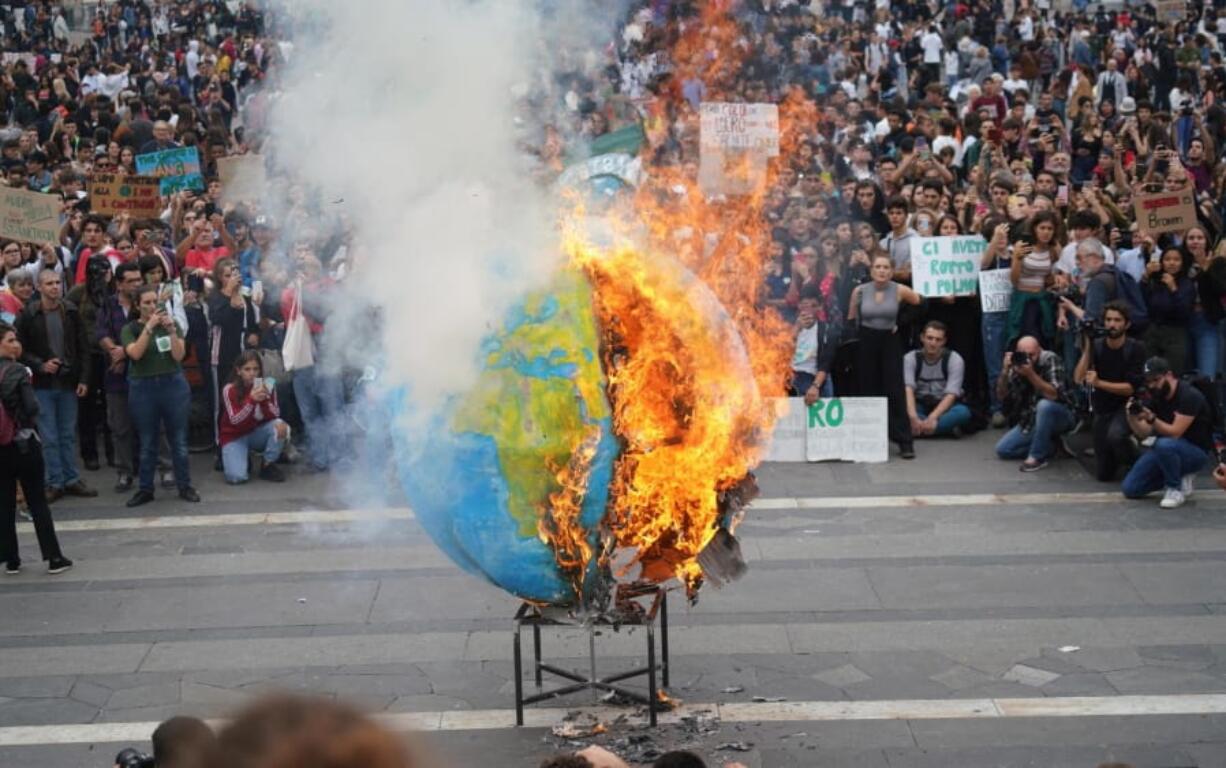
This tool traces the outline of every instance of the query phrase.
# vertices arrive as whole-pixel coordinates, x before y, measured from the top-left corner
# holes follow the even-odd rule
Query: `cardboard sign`
[[[0,187],[0,236],[20,241],[54,244],[58,242],[62,201],[58,195],[43,194],[14,188]]]
[[[774,104],[741,104],[717,102],[702,103],[700,110],[700,152],[699,187],[707,195],[749,195],[760,191],[766,184],[768,158],[779,155],[779,128],[778,107]]]
[[[97,173],[93,175],[89,182],[88,189],[91,200],[91,210],[102,215],[112,216],[122,213],[127,213],[133,218],[156,218],[162,213],[159,179],[147,177]]]
[[[832,460],[874,463],[886,462],[889,456],[887,414],[887,399],[883,397],[855,397],[818,400],[807,408],[806,459],[811,462]]]
[[[768,103],[745,104],[717,102],[708,102],[700,104],[700,147],[741,150],[753,150],[764,153],[769,157],[779,156],[779,118],[777,105]]]
[[[1186,4],[1185,0],[1152,0],[1156,11],[1156,19],[1160,22],[1171,23],[1171,24],[1179,22],[1185,19],[1187,15]]]
[[[913,286],[921,295],[929,297],[972,296],[977,292],[981,256],[988,244],[980,235],[945,237],[911,237],[910,242]]]
[[[222,187],[222,200],[227,203],[258,202],[267,197],[266,169],[261,155],[243,155],[217,159],[218,174]]]
[[[142,176],[154,177],[160,180],[160,195],[170,195],[182,190],[205,190],[205,185],[201,170],[199,155],[196,147],[184,147],[139,155],[135,158],[137,173]]]
[[[1140,194],[1135,196],[1135,207],[1136,219],[1140,232],[1146,234],[1156,234],[1175,231],[1184,231],[1197,223],[1194,188],[1190,186],[1183,190]]]
[[[1010,307],[1013,288],[1010,268],[979,271],[979,279],[978,291],[983,312],[1007,312]]]
[[[806,441],[808,426],[808,411],[801,397],[775,398],[773,402],[776,419],[769,448],[764,458],[765,461],[789,463],[802,463],[806,461]]]

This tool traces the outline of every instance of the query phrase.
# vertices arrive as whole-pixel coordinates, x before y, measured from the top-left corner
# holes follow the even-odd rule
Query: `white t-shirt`
[[[818,335],[818,324],[814,323],[812,327],[799,329],[796,338],[796,343],[792,363],[792,370],[813,374],[817,374],[817,362],[819,342]]]
[[[921,38],[920,43],[923,50],[923,62],[926,64],[939,64],[944,47],[943,40],[939,34],[930,31]]]

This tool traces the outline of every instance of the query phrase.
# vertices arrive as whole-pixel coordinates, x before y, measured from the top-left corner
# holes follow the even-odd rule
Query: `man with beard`
[[[1207,464],[1213,446],[1212,437],[1213,421],[1212,410],[1205,397],[1196,387],[1175,377],[1165,359],[1154,357],[1146,361],[1144,368],[1144,383],[1151,396],[1143,399],[1134,397],[1126,408],[1130,427],[1140,440],[1152,435],[1156,438],[1151,449],[1136,462],[1122,483],[1123,495],[1128,498],[1142,498],[1157,490],[1165,491],[1159,507],[1171,510],[1182,505],[1193,491],[1195,475]]]
[[[1104,482],[1114,481],[1119,465],[1131,463],[1135,451],[1124,405],[1142,383],[1145,355],[1143,343],[1127,337],[1130,309],[1126,302],[1116,300],[1105,305],[1102,323],[1106,331],[1106,338],[1084,340],[1083,351],[1074,371],[1074,383],[1090,388],[1096,470],[1097,480]]]

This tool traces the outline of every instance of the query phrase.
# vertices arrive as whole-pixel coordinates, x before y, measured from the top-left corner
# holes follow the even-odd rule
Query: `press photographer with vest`
[[[1106,304],[1103,311],[1102,335],[1088,327],[1083,336],[1083,351],[1073,373],[1074,382],[1090,389],[1090,404],[1093,421],[1093,438],[1097,479],[1106,482],[1114,480],[1120,464],[1130,464],[1136,454],[1124,406],[1143,380],[1145,349],[1142,343],[1127,336],[1130,325],[1130,309],[1125,302],[1117,300]]]
[[[944,323],[930,320],[924,327],[921,336],[922,349],[908,351],[903,357],[903,365],[906,405],[912,433],[916,437],[949,435],[960,436],[972,417],[970,409],[960,401],[965,373],[965,363],[960,354],[946,347],[948,330]]]

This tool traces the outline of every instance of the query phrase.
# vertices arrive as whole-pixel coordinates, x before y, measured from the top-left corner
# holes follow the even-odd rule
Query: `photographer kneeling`
[[[1136,462],[1123,481],[1122,492],[1127,498],[1142,498],[1159,489],[1165,489],[1160,505],[1164,510],[1180,507],[1193,491],[1195,474],[1207,464],[1212,445],[1212,419],[1209,405],[1199,390],[1175,377],[1165,359],[1152,356],[1144,365],[1145,388],[1139,391],[1129,400],[1126,411],[1130,428],[1140,438],[1156,435],[1154,446]]]
[[[1090,403],[1093,420],[1093,438],[1097,480],[1106,482],[1114,480],[1119,466],[1131,463],[1135,453],[1125,409],[1125,405],[1143,379],[1145,352],[1143,344],[1126,336],[1130,323],[1130,311],[1126,302],[1115,300],[1104,305],[1102,329],[1092,323],[1082,326],[1083,350],[1074,372],[1074,383],[1091,387]]]
[[[1044,468],[1054,451],[1054,439],[1073,425],[1073,416],[1063,391],[1064,369],[1059,356],[1053,352],[1042,349],[1036,337],[1026,336],[1016,341],[1015,350],[1004,357],[1001,374],[996,383],[997,393],[1003,405],[1003,410],[1012,427],[996,444],[996,452],[1001,459],[1026,458],[1019,468],[1022,472],[1032,472]]]

